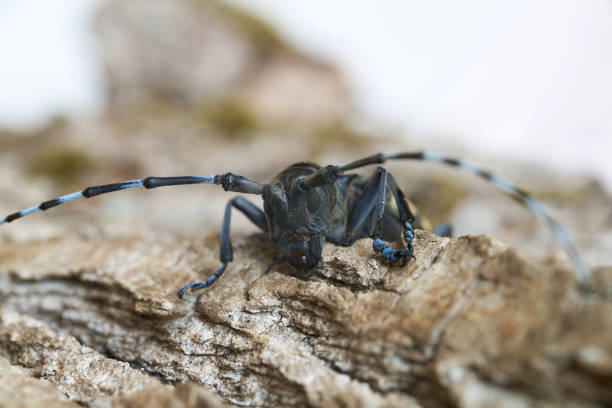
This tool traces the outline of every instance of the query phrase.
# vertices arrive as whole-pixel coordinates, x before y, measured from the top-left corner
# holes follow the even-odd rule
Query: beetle
[[[391,263],[405,263],[414,255],[414,229],[421,226],[404,195],[391,174],[380,166],[368,177],[347,173],[351,170],[392,160],[415,160],[435,162],[452,166],[487,180],[509,195],[517,199],[537,216],[546,222],[566,252],[573,266],[577,283],[584,286],[588,278],[588,271],[569,235],[560,223],[551,217],[539,201],[507,181],[467,162],[431,153],[421,152],[377,153],[346,164],[321,166],[307,162],[296,163],[283,170],[269,184],[262,184],[243,176],[232,173],[203,176],[153,177],[91,187],[50,200],[7,216],[0,223],[9,223],[24,216],[81,198],[88,198],[116,191],[140,187],[150,189],[165,186],[193,184],[215,184],[227,191],[263,196],[264,211],[240,196],[231,199],[226,206],[220,237],[221,244],[220,255],[221,266],[206,281],[189,283],[177,292],[181,299],[187,291],[205,288],[211,285],[222,275],[233,256],[229,231],[232,208],[239,210],[271,239],[279,245],[284,258],[299,271],[306,271],[317,267],[322,261],[322,251],[325,241],[348,247],[361,238],[371,238],[373,250]],[[445,225],[435,231],[441,235],[450,235],[450,229]],[[403,247],[393,250],[389,243],[401,239]]]

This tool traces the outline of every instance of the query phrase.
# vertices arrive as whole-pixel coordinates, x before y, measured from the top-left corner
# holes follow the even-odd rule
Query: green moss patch
[[[308,140],[308,147],[310,156],[316,156],[327,150],[342,148],[359,149],[364,148],[373,144],[374,138],[368,135],[359,132],[352,129],[342,122],[335,121],[324,124],[313,131]]]
[[[255,114],[246,106],[238,101],[232,100],[221,100],[205,106],[200,110],[201,120],[207,125],[231,139],[242,139],[249,138],[259,127],[259,121]]]
[[[72,186],[76,184],[89,173],[95,169],[95,162],[88,153],[77,148],[68,146],[60,147],[58,146],[42,152],[33,157],[29,163],[27,170],[31,175],[41,177],[46,177],[58,184],[64,186]]]
[[[229,19],[229,20],[251,40],[261,53],[269,54],[275,51],[284,50],[290,50],[290,48],[277,32],[271,25],[257,17],[241,9],[219,1],[213,1],[216,5]]]

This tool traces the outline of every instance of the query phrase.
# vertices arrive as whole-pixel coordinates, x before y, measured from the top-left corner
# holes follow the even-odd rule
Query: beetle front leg
[[[202,282],[194,282],[187,285],[180,289],[178,293],[178,298],[183,298],[184,294],[189,290],[195,290],[205,288],[213,284],[224,272],[228,263],[233,260],[233,253],[230,235],[230,224],[232,207],[234,207],[243,213],[256,225],[265,232],[267,228],[265,222],[265,217],[264,212],[247,200],[241,197],[235,197],[227,203],[220,237],[221,245],[221,249],[220,260],[222,264],[213,274],[210,278]]]
[[[386,259],[393,263],[400,261],[405,263],[413,256],[414,250],[413,242],[414,238],[413,224],[415,219],[411,212],[403,194],[397,185],[392,175],[387,173],[383,168],[379,168],[382,172],[381,183],[379,183],[379,191],[375,208],[384,210],[386,198],[386,190],[388,186],[390,192],[398,206],[399,217],[402,224],[402,238],[406,247],[394,250],[389,245],[380,238],[380,234],[382,226],[382,211],[378,212],[374,212],[370,228],[370,236],[373,240],[373,248],[375,252],[380,254]]]
[[[399,217],[402,224],[402,237],[406,247],[405,249],[400,249],[396,255],[403,260],[408,257],[413,257],[414,248],[413,244],[414,236],[413,225],[415,222],[415,218],[411,211],[409,206],[403,193],[398,187],[393,175],[389,174],[388,185],[398,207]]]
[[[403,195],[396,185],[391,175],[383,168],[379,167],[367,185],[362,197],[356,205],[350,217],[346,228],[347,234],[344,244],[349,245],[361,237],[367,236],[373,239],[373,248],[375,252],[380,254],[386,259],[392,262],[400,261],[404,262],[412,256],[414,250],[413,245],[414,234],[412,225],[414,218],[407,205]],[[405,242],[405,248],[394,250],[384,241],[380,237],[387,193],[387,188],[398,204],[399,213],[402,224],[402,237]],[[367,227],[367,232],[363,230]]]

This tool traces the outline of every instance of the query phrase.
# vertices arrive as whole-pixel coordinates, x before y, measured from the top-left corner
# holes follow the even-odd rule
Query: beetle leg
[[[236,209],[242,212],[245,216],[265,233],[267,230],[267,224],[264,212],[259,208],[255,205],[249,201],[239,196],[230,201]]]
[[[412,213],[403,192],[399,189],[393,176],[389,174],[388,186],[394,199],[397,204],[400,222],[402,223],[402,238],[405,244],[406,248],[395,251],[394,256],[400,259],[413,256],[414,249],[413,244],[414,237],[413,224],[415,224],[415,217]],[[375,249],[380,247],[380,243],[374,243]],[[380,251],[385,251],[383,247]]]
[[[392,262],[400,261],[404,261],[408,258],[413,256],[414,249],[412,243],[408,244],[408,248],[402,248],[398,250],[394,250],[386,243],[377,237],[373,239],[373,248],[375,252],[382,254],[384,258]]]
[[[361,197],[352,211],[346,225],[346,237],[343,245],[350,245],[360,238],[366,236],[379,235],[382,228],[382,217],[385,202],[387,173],[384,168],[378,168],[376,173],[372,177],[368,183]],[[369,221],[371,221],[367,233],[364,232],[365,224]]]
[[[233,260],[233,253],[230,235],[230,231],[231,211],[233,206],[244,214],[256,225],[264,231],[267,229],[264,212],[247,200],[241,197],[235,197],[227,203],[226,207],[220,236],[221,246],[220,260],[222,264],[213,274],[210,278],[202,282],[194,282],[187,285],[180,289],[178,293],[179,298],[183,297],[187,290],[195,290],[205,288],[211,285],[222,275],[226,268],[228,263]]]
[[[384,168],[379,167],[374,175],[368,183],[362,196],[352,212],[346,227],[347,234],[344,244],[349,245],[364,235],[364,229],[368,224],[367,236],[373,239],[373,250],[380,254],[386,259],[392,262],[404,260],[412,255],[413,251],[412,241],[414,236],[412,225],[414,218],[409,210],[402,193],[397,188],[392,178]],[[382,224],[388,188],[392,195],[397,202],[403,229],[402,235],[406,243],[406,248],[394,250],[380,238],[382,228]]]

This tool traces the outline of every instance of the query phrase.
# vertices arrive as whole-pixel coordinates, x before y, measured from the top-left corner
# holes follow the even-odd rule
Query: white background
[[[451,0],[413,1],[382,0],[376,1],[348,1],[230,0],[248,8],[273,23],[286,38],[306,52],[334,62],[346,73],[355,95],[358,111],[375,120],[392,125],[410,135],[438,135],[483,154],[524,158],[560,168],[592,173],[605,180],[612,190],[612,8],[610,0],[519,0],[507,1],[471,0],[456,2]],[[93,11],[100,0],[0,0],[0,126],[21,126],[41,123],[53,114],[94,114],[102,110],[103,98],[101,74],[88,24]]]

